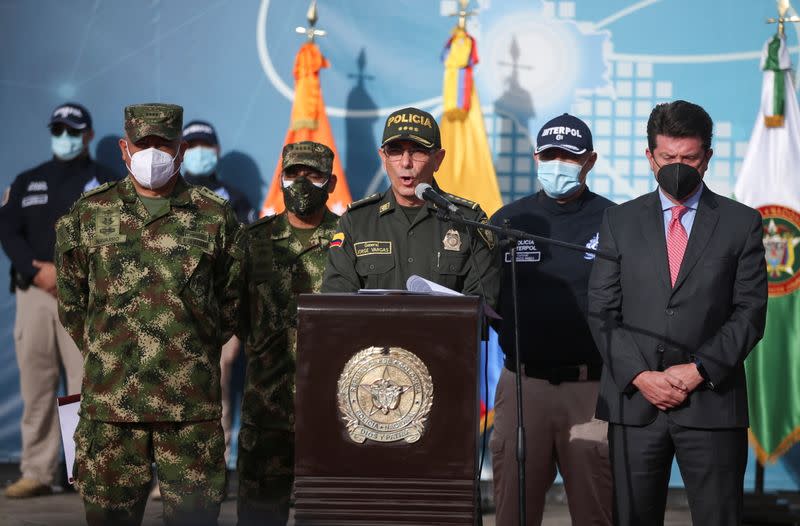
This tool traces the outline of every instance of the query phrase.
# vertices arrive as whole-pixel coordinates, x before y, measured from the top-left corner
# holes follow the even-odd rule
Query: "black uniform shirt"
[[[17,176],[10,186],[7,201],[0,209],[0,242],[12,264],[12,273],[16,272],[22,282],[29,283],[38,270],[31,264],[34,259],[51,263],[54,259],[55,235],[55,222],[66,213],[83,192],[119,178],[114,172],[85,156],[68,161],[50,160]]]
[[[187,173],[184,177],[186,181],[190,184],[202,186],[210,189],[223,198],[228,200],[236,215],[239,222],[245,224],[249,224],[253,222],[257,219],[255,211],[244,193],[241,192],[229,184],[221,181],[213,174],[206,176],[196,176]]]
[[[526,240],[518,240],[517,258],[520,351],[522,362],[530,367],[552,367],[584,364],[601,365],[602,361],[589,330],[586,319],[588,282],[594,255]],[[615,203],[591,192],[587,189],[574,201],[561,205],[541,191],[504,206],[492,216],[490,223],[503,227],[503,219],[509,219],[510,227],[530,233],[597,249],[601,222],[604,210]],[[505,319],[494,325],[498,332],[501,346],[507,357],[513,359],[513,314],[511,296],[510,251],[505,245],[498,253],[503,267],[498,313]]]

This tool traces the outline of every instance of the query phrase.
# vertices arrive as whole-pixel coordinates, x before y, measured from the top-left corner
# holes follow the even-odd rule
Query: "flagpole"
[[[785,40],[785,23],[793,23],[800,22],[800,16],[787,16],[790,8],[789,0],[776,0],[778,17],[765,20],[769,24],[777,24],[777,38],[781,43],[777,49],[769,49],[769,42],[765,47],[765,56],[762,60],[762,70],[771,70],[773,77],[773,105],[765,110],[762,92],[762,112],[757,118],[756,130],[760,119],[763,119],[763,130],[773,130],[783,128],[789,133],[789,128],[797,119],[796,110],[793,114],[786,108],[792,106],[786,102],[789,97],[796,97],[795,92],[778,88],[783,86],[787,68],[781,64],[780,53]],[[754,492],[745,494],[743,505],[743,519],[745,523],[796,524],[800,523],[800,513],[790,504],[793,499],[788,499],[785,494],[775,493],[765,493],[765,470],[766,454],[757,446],[758,454],[756,454]],[[764,205],[764,194],[753,195],[752,192],[740,192],[740,184],[744,179],[740,173],[740,180],[737,184],[736,198],[741,200],[747,193],[749,198],[744,200],[746,204],[756,207]],[[769,65],[767,59],[773,53],[772,61],[778,63]],[[765,148],[764,143],[758,143],[761,148]],[[752,169],[746,174],[752,176]],[[791,79],[786,81],[791,87]],[[746,187],[742,183],[741,190]],[[757,137],[755,130],[753,136]],[[764,175],[759,171],[759,176]],[[769,198],[766,202],[773,201]],[[752,136],[751,141],[755,140]]]
[[[756,458],[755,486],[754,491],[756,495],[763,495],[764,491],[764,477],[765,469],[763,464]]]
[[[776,0],[778,12],[778,18],[767,18],[766,24],[777,24],[777,33],[779,38],[783,39],[785,36],[785,22],[793,23],[800,22],[800,17],[796,16],[786,16],[790,8],[789,0]],[[758,496],[763,496],[764,490],[765,466],[756,455],[755,478],[754,493]],[[769,127],[782,126],[784,123],[783,117],[777,120],[771,120],[765,116],[765,121]]]

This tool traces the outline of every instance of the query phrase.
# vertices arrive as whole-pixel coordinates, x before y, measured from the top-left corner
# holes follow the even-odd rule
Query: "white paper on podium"
[[[409,291],[422,294],[441,295],[463,296],[464,294],[458,292],[417,275],[413,275],[408,278],[406,285]],[[483,302],[483,311],[486,316],[493,319],[502,319],[491,306]]]
[[[413,293],[406,290],[398,289],[359,289],[356,293],[363,295],[407,295]]]
[[[59,421],[68,479],[69,483],[73,485],[73,467],[75,456],[75,450],[74,435],[79,420],[80,394],[76,394],[57,398]]]
[[[463,296],[463,294],[421,277],[417,275],[411,275],[408,279],[406,284],[408,291],[419,293]]]

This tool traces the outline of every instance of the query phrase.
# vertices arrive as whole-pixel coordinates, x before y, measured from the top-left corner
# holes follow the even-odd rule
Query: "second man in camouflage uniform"
[[[262,219],[246,227],[244,239],[246,258],[245,352],[247,356],[247,368],[238,457],[239,483],[238,508],[239,525],[283,525],[287,522],[294,467],[294,386],[297,304],[297,294],[318,292],[321,286],[330,241],[339,218],[324,206],[336,183],[336,176],[331,174],[334,153],[322,144],[307,141],[284,146],[281,178],[286,212]]]
[[[156,462],[167,524],[216,525],[226,480],[223,433],[220,424],[220,347],[231,336],[238,316],[242,254],[238,243],[239,225],[226,201],[207,189],[188,185],[178,173],[185,145],[181,140],[182,107],[168,104],[144,104],[125,107],[125,137],[118,142],[130,175],[119,183],[107,184],[85,194],[57,224],[56,264],[60,319],[83,353],[84,371],[79,425],[75,434],[76,454],[74,473],[89,524],[140,524],[151,480],[151,462]]]

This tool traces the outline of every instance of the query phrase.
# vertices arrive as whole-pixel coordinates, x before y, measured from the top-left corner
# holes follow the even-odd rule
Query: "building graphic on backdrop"
[[[612,32],[602,28],[605,24],[580,21],[577,2],[565,1],[542,2],[536,16],[508,14],[494,24],[482,23],[480,40],[486,43],[477,75],[484,95],[494,96],[494,103],[487,107],[486,125],[503,200],[507,203],[535,191],[535,167],[531,159],[536,133],[541,123],[565,110],[586,121],[593,133],[598,162],[590,175],[589,183],[593,190],[617,202],[628,200],[655,189],[655,181],[644,153],[647,147],[646,125],[650,112],[656,104],[679,98],[678,88],[669,77],[660,76],[659,63],[613,53]],[[747,137],[737,139],[732,136],[732,123],[716,116],[714,132],[714,154],[705,181],[720,194],[730,195],[747,146]],[[561,64],[549,64],[541,57],[551,51],[533,44],[532,34],[545,26],[547,41],[570,42],[570,48],[581,57],[580,63],[596,65],[577,73],[557,69]],[[504,60],[493,60],[493,44],[506,52]],[[483,1],[483,19],[491,19],[493,5]],[[570,63],[569,54],[561,48],[561,55],[556,54],[554,61]],[[560,73],[558,91],[547,81],[556,72]],[[514,32],[508,30],[507,19],[517,20]],[[521,10],[531,11],[530,3],[518,2]],[[562,92],[560,98],[543,90]]]

